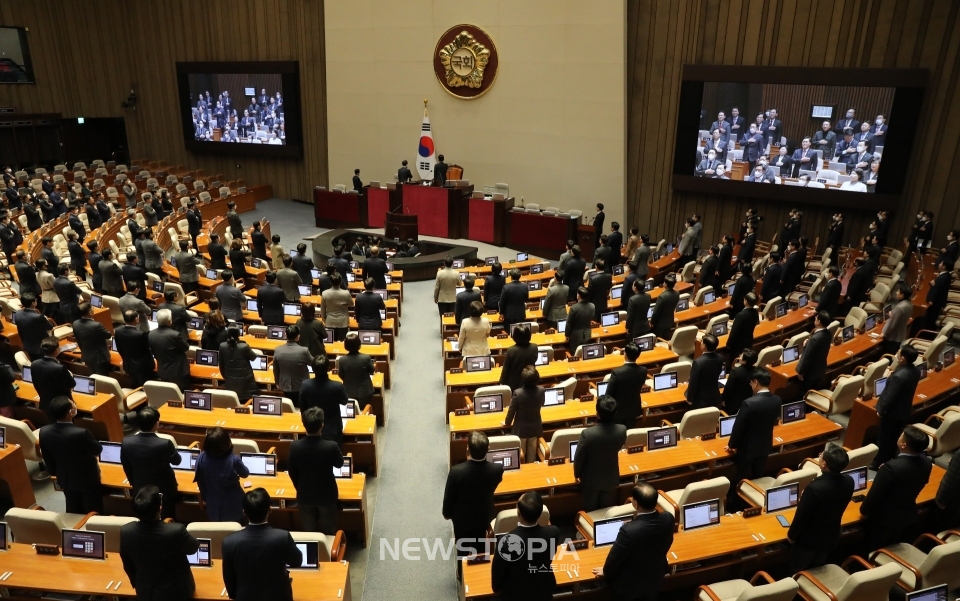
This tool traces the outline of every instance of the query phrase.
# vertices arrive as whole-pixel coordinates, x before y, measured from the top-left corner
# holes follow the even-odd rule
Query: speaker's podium
[[[419,232],[425,235],[456,239],[465,237],[467,213],[466,205],[473,192],[473,186],[441,186],[401,183],[402,214],[409,216],[413,215],[419,218]],[[387,237],[393,237],[388,233]]]
[[[384,222],[385,238],[390,239],[398,239],[402,241],[410,239],[418,240],[418,215],[393,212],[387,212],[384,217]]]

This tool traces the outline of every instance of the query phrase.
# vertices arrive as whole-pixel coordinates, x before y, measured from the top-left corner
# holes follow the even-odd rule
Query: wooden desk
[[[82,416],[81,421],[93,423],[77,423],[92,430],[98,439],[116,442],[121,442],[124,436],[123,427],[120,417],[117,402],[113,395],[104,393],[89,395],[73,391],[72,396],[81,414],[88,414],[92,415],[92,421]],[[19,387],[17,391],[18,400],[25,401],[39,405],[39,396],[33,384],[18,379],[16,383]]]
[[[7,443],[5,448],[0,448],[0,482],[4,482],[9,490],[10,498],[14,507],[27,509],[37,505],[31,481],[27,471],[23,451],[19,445]]]
[[[353,192],[344,192],[329,190],[322,190],[314,188],[313,195],[315,223],[316,227],[337,228],[366,227],[368,221],[366,196]]]
[[[340,507],[338,521],[341,530],[358,534],[365,546],[369,532],[365,484],[367,475],[356,472],[351,479],[337,479]],[[281,503],[278,511],[295,512],[296,490],[287,472],[278,471],[276,476],[251,476],[242,480],[251,484],[247,490],[262,487],[268,491],[272,499]],[[121,465],[100,463],[102,486],[106,489],[122,490],[126,496],[131,488]],[[174,470],[180,493],[193,498],[199,498],[199,489],[194,480],[195,472],[183,470]],[[184,523],[191,521],[178,519]]]
[[[104,561],[65,558],[61,556],[38,555],[31,544],[12,543],[8,551],[3,552],[4,571],[11,571],[11,575],[4,581],[4,587],[15,592],[21,590],[37,593],[54,593],[100,597],[109,589],[109,595],[133,598],[136,594],[123,568],[119,553],[108,553]],[[349,601],[351,596],[348,562],[324,562],[319,570],[294,570],[290,571],[294,600],[311,601],[318,599],[335,599]],[[224,601],[224,589],[221,560],[215,560],[211,568],[191,567],[196,587],[194,599],[206,601]]]
[[[208,429],[218,426],[225,428],[238,438],[255,439],[263,452],[275,446],[279,462],[285,467],[291,443],[306,433],[299,413],[284,413],[279,416],[269,416],[237,413],[230,409],[218,408],[208,411],[169,407],[165,405],[161,412],[161,429],[175,437],[180,445],[188,445],[194,442],[202,443]],[[343,429],[344,453],[353,453],[356,471],[376,476],[378,471],[376,425],[376,417],[372,415],[360,415],[347,421]]]
[[[761,321],[754,330],[754,341],[753,348],[758,350],[770,345],[780,344],[785,339],[808,328],[812,324],[816,314],[815,309],[804,308],[803,310],[788,311],[785,316],[772,320]],[[719,337],[718,349],[726,349],[729,334]]]
[[[662,283],[667,273],[671,272],[683,267],[682,265],[678,265],[680,258],[679,250],[675,250],[667,255],[662,256],[659,260],[651,262],[648,266],[648,279],[653,278],[658,284]],[[675,290],[680,291],[680,285],[687,283],[678,280]],[[691,284],[686,285],[692,288]]]
[[[529,270],[532,265],[544,263],[541,258],[531,257],[524,261],[509,260],[506,262],[501,262],[505,273],[509,269],[515,268],[519,269],[523,272],[529,273]],[[473,273],[479,278],[484,277],[492,273],[491,267],[487,265],[479,265],[475,266],[469,266],[455,270],[461,272]]]
[[[547,216],[540,212],[529,212],[514,210],[506,212],[506,246],[527,252],[535,253],[548,258],[557,259],[564,251],[567,240],[576,240],[578,219],[569,217]]]

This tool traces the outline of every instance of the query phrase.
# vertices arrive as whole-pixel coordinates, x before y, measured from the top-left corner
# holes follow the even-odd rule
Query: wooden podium
[[[386,212],[384,221],[385,239],[398,239],[402,241],[410,239],[418,240],[418,215],[414,214],[406,214],[395,212]]]

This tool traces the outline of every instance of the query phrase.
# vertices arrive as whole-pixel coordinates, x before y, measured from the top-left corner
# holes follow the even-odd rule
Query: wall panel
[[[960,3],[949,0],[812,0],[800,3],[789,0],[677,0],[671,3],[638,0],[628,2],[627,29],[628,60],[627,87],[627,187],[628,223],[661,238],[677,236],[684,218],[696,212],[704,215],[705,236],[710,242],[737,228],[747,208],[753,204],[766,219],[760,236],[770,239],[792,206],[671,190],[670,183],[681,66],[686,63],[771,66],[928,68],[932,74],[913,155],[913,164],[905,186],[903,209],[894,217],[891,239],[902,238],[919,208],[934,210],[938,240],[944,239],[948,229],[960,225],[960,181],[951,176],[951,166],[960,161]],[[826,233],[831,209],[801,206],[805,213],[803,232],[812,238]],[[867,211],[847,215],[848,237],[865,231],[872,215]]]

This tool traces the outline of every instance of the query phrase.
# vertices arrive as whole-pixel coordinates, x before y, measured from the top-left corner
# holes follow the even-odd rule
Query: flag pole
[[[428,116],[427,109],[428,99],[425,98],[424,101],[424,115],[425,117]]]

